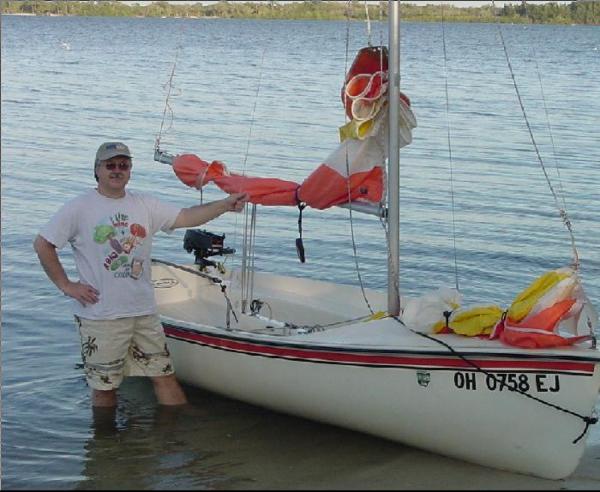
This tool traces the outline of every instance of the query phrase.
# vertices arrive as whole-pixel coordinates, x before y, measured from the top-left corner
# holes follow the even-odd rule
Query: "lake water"
[[[2,476],[5,489],[106,489],[349,488],[363,489],[600,488],[600,429],[592,428],[583,462],[571,479],[554,482],[486,469],[352,432],[274,413],[186,386],[191,405],[183,411],[158,407],[148,381],[135,379],[124,382],[114,427],[93,418],[68,302],[46,278],[30,245],[36,233],[63,201],[94,185],[93,162],[96,147],[105,140],[126,140],[136,157],[131,187],[185,207],[199,201],[200,193],[182,185],[167,166],[153,161],[153,148],[165,107],[165,85],[176,57],[175,88],[160,145],[172,153],[193,152],[208,160],[223,159],[232,171],[302,181],[337,145],[337,127],[345,122],[338,89],[356,51],[368,42],[364,23],[198,19],[148,19],[2,16]],[[455,250],[457,276],[465,304],[496,303],[505,306],[538,274],[570,263],[572,247],[537,159],[517,98],[496,25],[472,24],[405,23],[402,32],[402,89],[411,99],[419,124],[412,144],[401,153],[401,287],[403,294],[420,294],[443,285],[455,286]],[[600,26],[504,25],[502,31],[528,117],[554,189],[563,195],[575,234],[585,289],[596,306],[600,306],[600,83]],[[348,210],[305,211],[303,223],[307,262],[301,265],[296,258],[297,210],[260,207],[257,231],[257,269],[352,284],[357,282]],[[353,213],[355,239],[363,282],[368,287],[386,289],[384,234],[376,218]],[[154,256],[172,261],[190,262],[180,232],[155,238]],[[210,231],[227,234],[226,243],[241,250],[242,217],[232,213],[210,223]],[[387,41],[387,27],[373,23],[373,44]],[[75,273],[70,251],[60,254],[69,273]],[[208,201],[223,196],[212,186],[203,193]],[[451,136],[452,172],[448,155],[448,128]],[[450,106],[446,112],[446,79]]]

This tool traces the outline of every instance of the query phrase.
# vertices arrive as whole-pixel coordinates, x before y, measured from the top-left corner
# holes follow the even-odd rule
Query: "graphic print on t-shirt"
[[[142,225],[135,223],[130,225],[128,215],[120,212],[109,217],[105,221],[94,228],[94,242],[105,245],[106,252],[103,266],[106,270],[114,272],[114,276],[122,278],[126,277],[139,278],[143,270],[143,260],[134,256],[135,249],[141,245],[147,235],[146,229]]]

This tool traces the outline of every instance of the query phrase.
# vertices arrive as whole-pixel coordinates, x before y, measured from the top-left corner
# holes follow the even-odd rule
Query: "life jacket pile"
[[[440,320],[432,326],[433,333],[453,333],[466,336],[475,336],[499,339],[508,345],[526,348],[542,348],[567,346],[593,338],[594,331],[598,324],[598,315],[584,292],[576,271],[568,266],[544,273],[536,279],[516,297],[508,309],[504,310],[497,305],[480,306],[465,310],[456,309],[445,319]]]

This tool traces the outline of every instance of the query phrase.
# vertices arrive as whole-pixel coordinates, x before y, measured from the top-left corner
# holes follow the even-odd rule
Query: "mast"
[[[388,148],[388,201],[389,205],[388,214],[388,246],[389,250],[388,261],[388,315],[397,316],[400,311],[399,282],[399,170],[400,158],[398,133],[399,135],[399,126],[398,122],[399,114],[400,74],[400,17],[399,12],[400,2],[396,0],[388,0],[389,37],[389,82],[388,99],[389,121]]]

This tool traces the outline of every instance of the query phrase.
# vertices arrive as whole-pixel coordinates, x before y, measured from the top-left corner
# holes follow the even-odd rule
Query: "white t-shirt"
[[[169,233],[181,209],[146,194],[127,191],[125,197],[116,199],[103,196],[95,188],[65,203],[40,231],[40,235],[59,249],[70,243],[72,249],[80,281],[96,288],[100,292],[98,303],[84,306],[74,299],[74,314],[87,319],[111,319],[156,313],[156,305],[151,278],[151,258],[152,236],[160,230]]]

